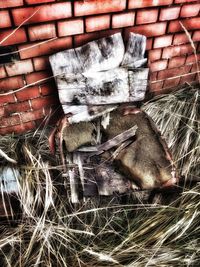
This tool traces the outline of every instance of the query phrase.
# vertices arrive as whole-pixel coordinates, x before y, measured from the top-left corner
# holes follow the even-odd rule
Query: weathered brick
[[[129,34],[129,32],[133,32],[145,35],[145,36],[150,37],[157,36],[165,34],[166,30],[166,22],[161,22],[159,23],[149,24],[137,26],[132,27],[128,28],[125,29],[125,35]]]
[[[121,31],[120,29],[116,29],[112,30],[108,30],[97,32],[89,33],[75,36],[74,39],[75,45],[76,47],[79,46],[83,45],[88,42],[94,40],[108,36],[114,34],[118,32],[122,32]]]
[[[86,32],[90,32],[102,30],[108,29],[110,26],[110,15],[102,15],[98,16],[90,17],[86,18]]]
[[[7,117],[0,118],[0,123],[1,127],[7,127],[15,125],[20,124],[21,120],[20,122],[20,118],[18,114],[17,114],[15,115],[14,115]]]
[[[150,92],[159,91],[161,91],[163,86],[163,81],[158,81],[160,82],[155,82],[150,84]]]
[[[169,60],[169,63],[168,68],[174,68],[179,67],[184,65],[186,57],[184,56],[182,57],[174,57]]]
[[[14,126],[4,128],[0,128],[0,134],[2,135],[14,133],[16,134],[20,134],[26,132],[27,132],[34,129],[35,127],[35,125],[33,121],[31,122],[25,123]]]
[[[149,66],[151,71],[153,72],[163,70],[167,68],[167,60],[158,60],[160,61],[156,61],[150,64]]]
[[[112,16],[112,28],[118,28],[132,26],[134,25],[135,13],[136,12],[125,12],[127,13],[115,14]]]
[[[5,66],[6,70],[8,74],[8,76],[14,76],[22,74],[29,73],[34,71],[32,61],[30,60],[24,60],[22,61],[18,61],[10,63],[7,63]]]
[[[13,94],[8,94],[10,95],[0,95],[0,105],[3,104],[10,103],[14,103],[15,102],[15,98]],[[1,94],[2,94],[1,90],[0,93]]]
[[[7,91],[16,89],[20,88],[24,86],[24,82],[22,76],[18,76],[9,78],[1,79],[0,82],[0,89],[3,91]]]
[[[153,49],[155,50],[150,50],[148,56],[148,57],[151,63],[152,62],[158,60],[161,58],[162,50],[160,49]]]
[[[137,1],[139,0],[129,0],[128,7],[128,8],[132,9],[136,8],[140,8],[156,6],[169,5],[173,3],[173,0],[145,0]]]
[[[175,77],[177,78],[168,79],[167,78],[164,82],[163,88],[170,88],[178,86],[178,85],[180,81],[180,77]]]
[[[56,104],[60,103],[59,102],[58,98],[55,98],[55,96],[47,96],[42,98],[40,98],[42,97],[31,100],[31,105],[34,110],[35,110],[46,107]]]
[[[192,30],[199,29],[200,21],[200,17],[195,17],[193,18],[181,20],[182,23],[187,30]],[[177,21],[171,21],[169,25],[169,30],[167,31],[172,32],[176,32],[183,31],[183,27],[182,29],[180,22],[179,24],[179,20],[175,20]]]
[[[195,54],[197,55],[191,54],[193,55],[188,55],[186,60],[186,64],[195,63],[196,61],[200,61],[200,54]]]
[[[192,74],[194,73],[186,75],[185,75],[181,77],[180,84],[191,83],[195,82],[195,80],[196,74]]]
[[[7,8],[11,7],[22,6],[23,4],[23,0],[0,0],[0,8]]]
[[[156,22],[158,17],[158,9],[152,9],[148,10],[139,10],[137,13],[136,20],[136,24],[138,25],[143,24]]]
[[[32,87],[26,88],[18,92],[16,92],[16,96],[18,101],[23,101],[32,99],[36,98],[40,96],[39,88],[38,86],[34,86]]]
[[[146,50],[151,50],[152,48],[153,42],[153,38],[147,38],[146,45]]]
[[[154,81],[158,80],[157,79],[157,76],[158,72],[150,72],[150,77],[149,78],[151,82]]]
[[[9,14],[7,10],[2,10],[4,11],[0,11],[0,28],[4,28],[9,27],[11,26],[11,22]]]
[[[180,11],[180,7],[171,7],[169,8],[162,8],[160,14],[160,20],[163,21],[177,19],[179,16]]]
[[[166,35],[164,36],[156,37],[154,41],[154,48],[166,47],[171,45],[172,43],[172,41],[173,35]]]
[[[75,1],[74,5],[75,15],[76,16],[80,16],[91,15],[95,14],[108,13],[120,11],[124,10],[126,6],[126,0],[118,0],[112,1],[114,0],[95,1],[91,0],[86,0],[88,1]]]
[[[193,51],[193,49],[190,44],[185,44],[187,45],[181,45],[177,46],[169,47],[164,48],[162,56],[162,58],[166,59],[169,58],[177,56],[179,56],[187,54],[191,54]]]
[[[57,0],[25,0],[25,3],[28,4],[32,5],[33,4],[47,3],[50,2],[54,2]]]
[[[24,22],[24,21],[28,19],[29,20],[24,23],[27,24],[50,21],[66,18],[71,17],[72,13],[71,8],[71,3],[69,2],[64,2],[60,3],[55,3],[43,5],[38,8],[38,6],[33,7],[29,7],[14,9],[12,11],[13,18],[15,23],[17,26]],[[36,12],[35,14],[33,13]]]
[[[72,47],[72,38],[70,37],[63,37],[65,38],[61,38],[54,40],[53,40],[43,43],[38,42],[34,43],[24,44],[26,45],[21,45],[18,47],[21,59],[23,59],[41,56],[49,54],[53,54],[53,53],[67,49]]]
[[[56,37],[56,31],[55,24],[51,23],[47,24],[46,24],[35,26],[31,26],[28,28],[28,32],[30,40],[33,41],[39,40],[48,39],[55,37]]]
[[[194,2],[198,2],[200,0],[175,0],[175,3],[183,3]]]
[[[197,16],[199,12],[200,8],[200,4],[192,4],[188,5],[184,5],[182,6],[180,16],[183,17],[190,17]]]
[[[40,86],[41,92],[42,95],[45,96],[53,94],[57,95],[57,89],[55,85],[53,84],[47,83],[45,84],[44,84]]]
[[[61,36],[66,36],[79,34],[83,33],[84,29],[83,19],[73,19],[75,20],[70,20],[58,22],[58,35]]]
[[[27,84],[32,84],[37,82],[37,84],[41,84],[45,82],[48,78],[52,76],[52,73],[48,71],[39,71],[41,72],[37,72],[31,73],[27,75],[26,75],[25,79],[26,79]],[[40,83],[38,82],[41,81]],[[43,80],[45,81],[42,81]]]
[[[27,40],[26,34],[24,28],[22,28],[18,29],[14,34],[12,34],[13,30],[2,30],[0,33],[0,46],[4,46],[16,44],[26,42]]]
[[[34,70],[35,69],[37,71],[46,70],[44,69],[49,69],[50,67],[49,59],[48,56],[43,56],[45,57],[38,57],[33,59]]]
[[[193,34],[192,39],[194,42],[199,41],[200,41],[200,30],[196,30]]]
[[[189,42],[187,35],[184,33],[186,32],[182,33],[177,33],[174,35],[173,44],[176,45],[184,44]]]
[[[9,104],[4,106],[5,114],[5,116],[8,116],[13,113],[27,111],[31,109],[29,102],[30,101],[23,101],[25,102],[20,102]]]
[[[23,112],[25,113],[20,114],[21,119],[23,123],[25,122],[34,121],[40,119],[44,117],[44,114],[42,109],[37,110],[28,112]]]
[[[0,79],[5,78],[7,75],[5,71],[5,69],[3,65],[0,65]]]
[[[177,68],[163,70],[159,71],[158,76],[158,80],[162,80],[173,77],[178,76],[182,76],[180,75],[185,74],[190,72],[191,67],[190,65],[187,65]]]

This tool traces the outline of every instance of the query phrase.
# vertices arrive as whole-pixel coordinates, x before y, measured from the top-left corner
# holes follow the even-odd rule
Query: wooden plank
[[[115,68],[119,66],[122,61],[124,55],[125,49],[121,33],[116,33],[116,34],[90,42],[80,47],[63,51],[50,56],[49,58],[52,69],[55,76],[65,73],[78,73],[94,71],[96,72]]]

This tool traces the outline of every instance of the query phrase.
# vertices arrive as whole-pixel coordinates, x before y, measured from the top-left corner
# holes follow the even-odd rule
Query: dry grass
[[[1,266],[22,267],[31,266],[113,266],[197,266],[200,260],[200,188],[199,184],[192,188],[182,187],[182,194],[169,204],[146,204],[141,202],[135,203],[131,197],[127,198],[124,204],[117,198],[109,199],[89,199],[84,203],[73,207],[69,200],[69,185],[67,180],[61,176],[61,168],[59,156],[51,157],[47,145],[48,130],[36,132],[34,136],[30,133],[24,136],[18,137],[13,136],[1,137],[1,143],[0,148],[5,151],[8,155],[18,161],[21,175],[18,198],[20,199],[22,215],[15,220],[16,226],[1,224],[0,253]],[[199,93],[198,88],[186,88],[179,92],[157,98],[146,104],[144,109],[151,113],[165,135],[168,139],[174,151],[178,165],[182,168],[187,164],[186,177],[198,177],[199,149],[195,148],[199,146]],[[1,164],[6,164],[4,159]]]

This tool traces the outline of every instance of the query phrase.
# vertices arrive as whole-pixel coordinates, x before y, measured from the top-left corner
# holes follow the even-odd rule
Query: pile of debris
[[[81,198],[98,195],[111,195],[115,192],[124,193],[133,189],[150,189],[170,186],[176,183],[177,176],[173,160],[166,143],[161,137],[152,120],[132,103],[144,100],[147,86],[148,72],[146,65],[147,60],[144,56],[146,44],[146,36],[130,33],[126,50],[121,34],[117,34],[91,42],[81,47],[60,52],[50,57],[50,61],[57,85],[61,104],[66,115],[58,124],[59,146],[64,167],[64,176],[70,181],[71,199],[72,203],[77,203]],[[55,152],[55,129],[49,138],[51,150]]]

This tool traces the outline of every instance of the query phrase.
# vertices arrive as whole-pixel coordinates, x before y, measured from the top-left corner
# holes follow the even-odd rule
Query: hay
[[[181,90],[171,93],[167,95],[163,95],[159,96],[145,104],[143,108],[152,118],[155,122],[168,143],[173,152],[175,162],[178,167],[180,175],[184,176],[186,181],[189,180],[200,180],[200,114],[200,88],[198,84],[196,87],[187,86]]]
[[[139,266],[198,266],[200,259],[200,185],[198,184],[194,187],[188,187],[180,188],[181,194],[168,204],[162,201],[157,204],[150,204],[143,202],[135,202],[133,196],[126,197],[126,201],[122,201],[118,198],[94,199],[87,199],[85,203],[75,206],[71,204],[68,195],[69,183],[62,175],[62,168],[58,154],[54,157],[50,155],[47,141],[48,137],[48,129],[20,136],[12,136],[0,137],[0,148],[10,156],[19,162],[18,167],[21,174],[18,197],[21,204],[21,214],[10,220],[1,224],[0,229],[1,236],[0,241],[0,266],[22,267],[31,266],[68,266],[73,267],[88,266]],[[199,103],[199,95],[198,88],[185,89],[171,95],[159,97],[146,104],[144,108],[153,118],[160,127],[174,151],[177,163],[180,169],[187,162],[186,177],[198,177],[199,152],[196,148],[199,144]],[[2,159],[1,164],[7,164],[6,160]],[[188,160],[193,160],[189,165]]]

